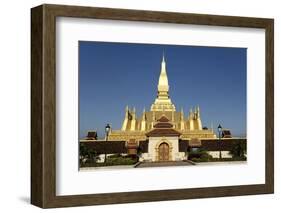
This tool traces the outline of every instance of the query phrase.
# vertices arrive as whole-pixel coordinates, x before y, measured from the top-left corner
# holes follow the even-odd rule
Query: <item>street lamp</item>
[[[108,140],[108,136],[111,128],[109,124],[108,123],[105,127],[106,139],[107,142]],[[107,155],[105,150],[105,154],[104,163],[106,163],[107,159]]]
[[[222,126],[219,124],[218,128],[217,126],[219,137],[219,144],[218,142],[219,148],[219,159],[221,160],[222,157],[221,152],[221,142],[222,130]]]
[[[110,127],[111,128],[109,124],[108,123],[105,127],[106,139],[107,142],[108,140],[108,135],[110,131]]]

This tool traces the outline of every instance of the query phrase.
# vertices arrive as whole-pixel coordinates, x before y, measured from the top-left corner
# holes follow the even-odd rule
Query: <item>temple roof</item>
[[[169,120],[164,113],[157,121],[160,122],[169,122]]]
[[[97,132],[95,131],[88,131],[87,137],[93,138],[91,137],[96,138],[97,136]]]
[[[168,118],[164,115],[163,115],[157,120],[158,122],[154,125],[154,129],[153,129],[146,134],[148,137],[167,136],[178,136],[182,134],[174,129],[172,124],[170,123]]]
[[[170,122],[168,118],[163,114],[157,121],[157,123],[152,127],[157,128],[172,128],[173,126]]]
[[[160,136],[158,137],[165,136],[179,136],[182,134],[174,129],[168,128],[156,128],[150,131],[146,134],[149,137],[156,137]]]
[[[170,123],[157,123],[152,127],[157,128],[171,128],[174,126]]]

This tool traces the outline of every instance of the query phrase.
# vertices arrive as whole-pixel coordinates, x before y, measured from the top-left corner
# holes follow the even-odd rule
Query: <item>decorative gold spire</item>
[[[184,115],[183,108],[181,108],[180,119],[180,130],[184,130]]]
[[[128,104],[125,109],[125,118],[127,118],[128,120],[129,114],[129,109]]]
[[[200,114],[200,109],[198,104],[197,108],[196,112],[197,110],[196,114],[197,124],[197,128],[198,130],[202,130],[202,124]]]
[[[200,120],[200,109],[198,104],[197,109],[197,116]]]
[[[193,113],[192,108],[191,106],[189,113],[189,119],[193,119]]]
[[[145,108],[143,109],[143,113],[142,117],[140,130],[143,131],[147,130],[146,129],[146,119]]]
[[[136,129],[136,110],[134,106],[133,109],[132,114],[131,125],[130,130],[133,131],[137,130]]]
[[[182,122],[184,119],[184,115],[183,108],[181,108],[181,111],[180,118]]]
[[[128,128],[127,127],[129,119],[129,109],[128,104],[125,109],[125,116],[122,126],[121,130],[124,131]]]
[[[168,95],[169,87],[167,75],[166,68],[166,64],[164,56],[164,52],[163,55],[163,56],[161,64],[161,70],[158,83],[158,93],[162,92],[162,94],[163,96],[166,92],[166,95]]]
[[[142,120],[146,120],[145,107],[143,110]]]
[[[169,87],[167,74],[166,69],[166,65],[164,53],[163,54],[161,65],[161,69],[158,84],[157,88],[158,90],[157,97],[151,107],[151,111],[175,111],[175,107],[171,100],[169,96]]]
[[[133,107],[132,114],[132,119],[136,119],[136,109],[137,108]]]

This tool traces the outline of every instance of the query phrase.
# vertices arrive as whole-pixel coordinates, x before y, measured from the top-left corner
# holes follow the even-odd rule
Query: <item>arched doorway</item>
[[[158,151],[159,151],[158,155],[159,157],[159,161],[169,161],[169,147],[168,143],[164,143],[166,142],[162,143],[159,145]]]

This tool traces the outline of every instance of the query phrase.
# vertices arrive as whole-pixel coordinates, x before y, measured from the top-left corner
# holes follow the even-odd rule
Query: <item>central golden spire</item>
[[[166,69],[166,65],[164,53],[163,54],[161,65],[161,69],[158,84],[158,92],[157,97],[151,107],[151,111],[175,111],[175,108],[174,103],[173,105],[169,96],[169,87],[167,74]]]
[[[158,83],[158,95],[161,91],[161,93],[166,93],[168,96],[169,88],[168,79],[166,69],[166,64],[164,54],[163,52],[163,56],[161,64],[161,70]]]

